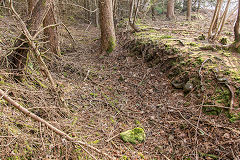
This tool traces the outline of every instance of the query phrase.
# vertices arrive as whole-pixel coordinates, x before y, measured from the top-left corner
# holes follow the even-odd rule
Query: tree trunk
[[[155,6],[153,5],[151,6],[152,16],[152,20],[155,21],[156,20],[155,13]]]
[[[24,34],[22,34],[19,39],[18,39],[14,45],[17,49],[9,57],[10,62],[12,66],[12,67],[17,74],[15,77],[15,78],[20,79],[22,78],[23,71],[26,65],[27,57],[29,51],[28,46],[29,48],[29,44],[23,41],[26,39],[26,38]],[[49,5],[51,2],[51,0],[39,0],[34,8],[32,12],[31,18],[27,22],[27,27],[30,32],[31,35],[34,35],[39,28],[40,28],[43,21],[46,15],[49,10]]]
[[[95,22],[98,29],[99,27],[99,11],[98,9],[95,13],[95,18],[96,16]],[[98,7],[98,4],[97,6],[98,2],[97,3],[98,0],[93,1],[95,2],[95,6]]]
[[[228,14],[229,5],[231,0],[228,0],[226,6],[224,10],[224,12],[223,12],[221,17],[219,17],[223,1],[224,0],[218,0],[217,3],[213,18],[209,29],[208,38],[210,41],[214,41],[219,37],[225,23],[227,12]]]
[[[146,0],[143,5],[142,10],[144,16],[146,16],[147,13],[150,7],[149,8],[151,1],[152,0]]]
[[[47,38],[47,39],[49,42],[50,51],[55,54],[60,54],[60,46],[59,42],[58,27],[56,26],[54,27],[47,28],[44,30],[44,34]],[[56,11],[54,3],[52,3],[48,12],[48,14],[45,18],[43,22],[43,27],[45,27],[51,25],[57,24],[57,17],[55,11]]]
[[[168,0],[167,7],[167,18],[170,20],[175,19],[174,10],[174,0]]]
[[[28,10],[27,9],[28,15],[31,15],[34,8],[37,2],[37,0],[27,0]]]
[[[156,0],[152,0],[152,4],[151,8],[152,14],[152,20],[155,21],[156,19],[155,14],[156,16],[155,9],[156,3],[157,1]]]
[[[187,5],[187,20],[190,21],[191,21],[191,17],[192,5],[192,0],[188,0]]]
[[[183,0],[182,5],[183,3],[183,6],[181,11],[183,14],[186,10],[187,11],[188,0]]]
[[[239,0],[238,5],[238,12],[237,19],[234,26],[234,30],[235,42],[240,42],[239,28],[240,18],[240,0]]]
[[[100,20],[101,38],[101,50],[102,54],[104,52],[110,53],[115,49],[116,45],[115,29],[114,28],[113,17],[112,0],[99,0],[99,8]]]
[[[91,23],[91,16],[89,11],[87,10],[90,10],[90,4],[89,0],[84,0],[84,8],[88,9],[84,11],[85,13],[85,22],[87,23]]]
[[[135,30],[134,31],[138,32],[141,30],[136,26],[135,22],[137,15],[138,8],[139,4],[139,0],[137,0],[137,3],[134,1],[136,0],[131,0],[130,3],[129,19],[129,23],[130,27],[133,27],[131,28]],[[136,5],[135,7],[135,2],[136,4]]]

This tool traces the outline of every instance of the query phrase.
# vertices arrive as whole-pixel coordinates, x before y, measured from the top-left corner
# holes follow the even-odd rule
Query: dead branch
[[[214,127],[216,127],[226,129],[232,131],[234,133],[238,134],[239,135],[240,134],[240,130],[235,129],[230,127],[228,127],[218,124],[215,123],[205,119],[202,119],[199,121],[206,122],[210,125]],[[193,118],[193,120],[197,120],[199,119]]]
[[[230,113],[232,113],[234,105],[234,91],[233,91],[231,86],[229,85],[227,81],[223,82],[226,86],[230,92],[231,94],[231,96],[230,107],[228,108]],[[217,73],[214,72],[215,78],[219,81],[220,81],[218,77]],[[220,106],[218,106],[221,108],[224,108]],[[228,107],[223,107],[226,108]]]
[[[33,38],[27,28],[25,24],[19,15],[15,10],[13,6],[13,4],[12,0],[10,0],[10,6],[11,10],[15,16],[14,16],[19,23],[20,25],[20,27],[23,31],[25,35],[27,40],[33,51],[37,56],[37,58],[41,67],[45,70],[44,71],[48,78],[51,84],[52,88],[56,91],[56,87],[55,82],[52,77],[50,72],[47,67],[47,66],[43,60],[41,56],[41,54],[36,45],[33,41]]]
[[[16,102],[4,93],[4,91],[0,89],[0,95],[3,99],[7,101],[20,111],[26,115],[32,118],[37,121],[42,123],[57,134],[63,137],[69,141],[76,144],[80,144],[81,145],[89,148],[100,154],[101,154],[107,157],[112,160],[114,160],[116,159],[107,154],[92,146],[86,143],[81,141],[77,141],[77,140],[71,137],[64,132],[58,129],[43,119],[39,117],[22,106]]]
[[[67,27],[64,23],[61,23],[62,27],[63,26],[70,36],[74,44],[75,47],[76,42],[74,38]]]
[[[49,25],[36,32],[34,36],[33,37],[34,41],[36,39],[38,35],[46,29],[51,27],[55,27],[61,25],[63,26],[70,36],[75,46],[76,42],[71,33],[67,27],[64,23],[57,23],[59,24],[55,24]]]
[[[57,23],[59,24],[55,24],[49,25],[36,32],[34,36],[33,37],[34,41],[38,35],[46,29],[51,27],[55,27],[59,25],[61,25],[61,23]]]
[[[231,94],[231,98],[229,111],[231,114],[234,106],[234,93],[230,85],[229,84],[228,85],[226,81],[225,84],[229,90]]]
[[[93,13],[97,11],[99,9],[97,8],[94,10],[90,10],[80,5],[69,3],[61,3],[67,5],[72,5],[73,6],[82,8],[82,9],[87,11],[91,13]]]
[[[204,60],[204,61],[201,65],[200,69],[199,70],[199,75],[200,79],[201,87],[203,87],[203,75],[201,74],[202,68],[203,68],[205,63],[209,60],[212,61],[209,57],[208,59]]]

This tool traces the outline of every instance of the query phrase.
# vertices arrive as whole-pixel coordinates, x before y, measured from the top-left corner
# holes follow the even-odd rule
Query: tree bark
[[[26,38],[26,37],[23,33],[13,46],[17,48],[9,57],[10,62],[12,66],[12,67],[17,74],[15,77],[16,78],[20,80],[22,77],[23,71],[26,65],[27,57],[29,50],[29,44],[26,42],[24,42]],[[29,21],[27,21],[27,27],[30,32],[31,35],[34,35],[39,28],[40,28],[43,21],[46,15],[49,10],[49,5],[51,2],[51,0],[39,0],[33,10],[32,13],[31,17]]]
[[[240,42],[239,26],[240,20],[240,0],[238,2],[238,12],[237,19],[234,26],[234,30],[235,42]]]
[[[99,0],[99,8],[100,20],[101,38],[101,49],[102,53],[105,52],[110,53],[115,49],[116,45],[116,41],[114,25],[113,18],[112,0]]]
[[[55,27],[51,27],[47,28],[44,30],[44,34],[47,38],[47,39],[49,42],[50,51],[55,54],[60,54],[61,50],[60,52],[59,36],[58,32],[58,28],[56,25]],[[56,11],[54,3],[52,3],[48,12],[48,14],[45,18],[43,22],[43,27],[49,26],[50,25],[57,24],[57,17],[55,11]]]
[[[188,0],[187,5],[187,20],[190,21],[191,21],[191,17],[192,5],[192,0]]]
[[[168,0],[167,7],[167,18],[170,20],[175,19],[174,8],[174,0]]]

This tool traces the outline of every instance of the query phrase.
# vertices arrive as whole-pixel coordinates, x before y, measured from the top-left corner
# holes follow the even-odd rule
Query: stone
[[[170,83],[177,89],[182,89],[183,87],[183,83],[180,82],[180,83],[175,80]]]
[[[193,89],[193,85],[189,80],[184,86],[183,88],[185,92],[189,92]]]

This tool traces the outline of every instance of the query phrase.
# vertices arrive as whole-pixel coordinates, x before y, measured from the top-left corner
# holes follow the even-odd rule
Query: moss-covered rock
[[[146,137],[144,130],[141,128],[133,128],[135,129],[125,131],[125,132],[120,133],[120,135],[121,139],[125,142],[129,142],[133,144],[140,143],[144,141]]]

